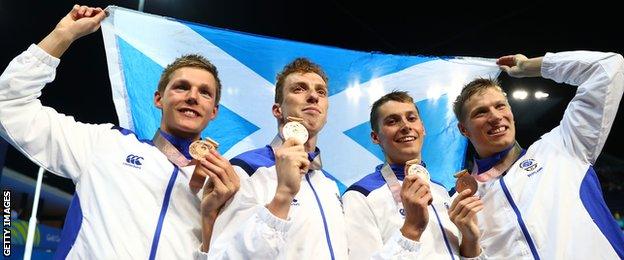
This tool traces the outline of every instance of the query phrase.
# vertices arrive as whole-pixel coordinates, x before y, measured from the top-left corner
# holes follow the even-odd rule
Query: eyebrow
[[[303,86],[308,87],[308,83],[307,85],[304,81],[296,81],[295,83],[294,81],[290,88],[299,87]]]
[[[487,111],[487,106],[480,106],[475,108],[471,111],[470,111],[469,115],[472,116],[478,113],[483,111]]]
[[[485,110],[486,111],[487,111],[487,107],[491,106],[489,105],[496,106],[502,104],[508,104],[507,100],[505,99],[499,99],[490,104],[486,105],[482,105],[477,107],[470,111],[469,116],[471,116],[477,113]]]
[[[400,116],[404,114],[409,115],[417,115],[415,116],[419,117],[418,113],[416,111],[412,110],[406,110],[408,111],[404,111],[397,113],[392,113],[384,117],[383,116],[383,121],[384,120],[391,117],[402,117]]]
[[[384,121],[388,119],[399,117],[400,117],[400,115],[395,113],[391,114],[390,114],[382,118],[382,121]]]
[[[184,79],[175,79],[171,82],[174,83],[183,83],[190,84],[190,82],[188,80]]]
[[[328,86],[325,84],[315,84],[314,86],[318,88],[319,87],[326,89],[328,89]]]

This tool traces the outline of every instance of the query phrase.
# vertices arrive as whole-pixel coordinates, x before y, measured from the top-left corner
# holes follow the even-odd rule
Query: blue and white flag
[[[159,126],[161,113],[153,104],[153,96],[161,73],[165,66],[181,55],[195,53],[205,56],[218,68],[223,87],[218,116],[202,134],[219,141],[221,153],[230,158],[248,150],[267,145],[277,133],[277,123],[271,112],[274,99],[275,76],[285,65],[297,57],[306,57],[322,66],[329,78],[329,109],[327,122],[319,137],[318,145],[322,152],[324,169],[341,182],[342,189],[374,171],[375,166],[383,162],[384,157],[379,147],[370,140],[369,109],[375,100],[394,89],[409,91],[419,108],[426,130],[423,158],[433,179],[449,188],[454,185],[453,174],[461,168],[464,162],[467,140],[461,136],[456,127],[457,122],[452,112],[452,101],[463,85],[476,77],[497,77],[499,71],[493,60],[480,58],[404,56],[356,51],[242,33],[116,7],[109,7],[110,16],[103,22],[102,27],[114,102],[121,126],[135,131],[140,138],[150,139]]]

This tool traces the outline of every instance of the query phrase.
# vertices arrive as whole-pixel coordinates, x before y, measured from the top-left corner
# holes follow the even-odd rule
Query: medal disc
[[[472,190],[469,196],[471,196],[475,194],[478,188],[478,185],[476,181],[472,175],[466,174],[457,178],[455,186],[456,191],[459,193],[467,189],[468,189]]]
[[[285,141],[291,138],[295,138],[297,140],[302,144],[304,144],[308,139],[308,132],[306,128],[300,123],[296,121],[292,121],[285,124],[282,130],[282,134]]]
[[[430,177],[428,171],[427,172],[426,168],[419,164],[411,164],[406,166],[407,168],[406,175],[416,175],[427,183],[429,183],[430,179]]]
[[[189,152],[192,157],[197,160],[204,158],[209,152],[210,154],[210,150],[215,148],[215,146],[210,143],[210,142],[202,140],[197,140],[193,142],[192,142],[190,146],[189,147]]]

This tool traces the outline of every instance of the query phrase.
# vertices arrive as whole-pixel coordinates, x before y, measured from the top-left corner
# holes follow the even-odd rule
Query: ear
[[[279,119],[278,120],[283,118],[283,114],[282,113],[280,104],[276,103],[274,103],[272,107],[272,112],[275,118]]]
[[[158,92],[160,91],[155,91],[154,94],[154,103],[157,108],[162,109],[163,106],[162,105],[161,101],[162,97],[160,93]]]
[[[462,135],[468,138],[469,137],[467,128],[460,122],[457,125],[457,126],[459,130]]]
[[[211,121],[215,119],[218,113],[218,111],[219,105],[215,105],[213,109],[211,117],[208,119]]]
[[[371,131],[370,135],[373,142],[373,143],[377,144],[381,144],[380,143],[379,137],[377,133],[373,131]]]

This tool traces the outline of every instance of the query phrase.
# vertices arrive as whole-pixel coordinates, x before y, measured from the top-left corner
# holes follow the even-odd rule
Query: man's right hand
[[[211,217],[216,219],[216,216],[224,205],[240,188],[240,179],[227,159],[222,156],[213,148],[199,163],[193,172],[210,178],[205,183],[203,189],[203,195],[201,203],[201,213],[203,217]]]
[[[299,191],[302,176],[307,173],[309,165],[308,154],[307,154],[303,145],[293,138],[287,140],[278,148],[274,151],[276,162],[276,169],[278,182],[275,196],[271,202],[266,206],[274,215],[286,220],[291,202],[295,196]]]
[[[66,34],[71,40],[75,40],[83,36],[97,31],[100,27],[101,21],[106,17],[106,13],[100,8],[96,8],[85,6],[74,5],[71,11],[64,17],[60,21],[56,26],[55,30]]]
[[[97,31],[100,27],[100,23],[107,15],[105,11],[100,8],[96,8],[85,6],[74,5],[71,11],[66,16],[62,18],[53,31],[38,44],[41,48],[51,55],[58,58],[64,53],[72,42],[83,36]]]
[[[400,194],[405,213],[405,218],[403,226],[401,229],[403,236],[415,241],[419,241],[422,234],[427,226],[429,217],[428,210],[429,201],[431,201],[432,197],[429,186],[424,180],[415,175],[409,175],[404,178]]]
[[[536,77],[541,76],[541,71],[542,57],[534,58],[530,59],[520,53],[515,55],[509,55],[498,58],[496,62],[500,69],[508,73],[508,75],[519,78],[526,77]]]

